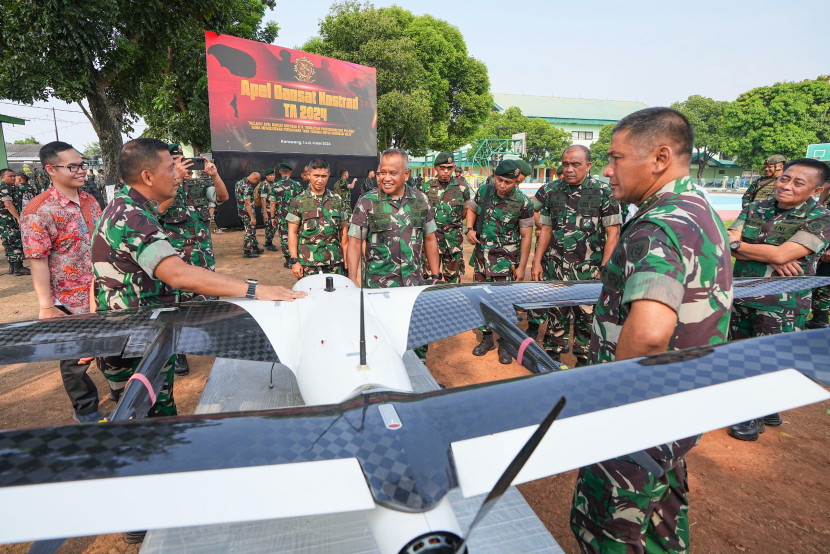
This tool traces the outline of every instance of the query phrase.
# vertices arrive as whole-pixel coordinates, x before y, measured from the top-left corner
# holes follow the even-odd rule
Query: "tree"
[[[725,138],[723,132],[724,112],[730,102],[716,101],[710,98],[692,94],[686,101],[674,103],[671,107],[678,110],[686,116],[692,127],[695,135],[694,146],[697,155],[698,167],[697,179],[702,180],[704,169],[715,154],[722,151]]]
[[[159,74],[142,82],[138,109],[148,126],[142,136],[164,138],[171,142],[181,142],[193,145],[195,154],[210,150],[210,122],[207,80],[205,39],[202,29],[196,29],[191,33],[176,34],[167,46],[163,69]],[[271,44],[278,35],[279,27],[274,21],[261,25],[266,6],[273,8],[275,4],[274,0],[259,1],[238,0],[224,4],[226,9],[213,11],[208,18],[204,27],[220,34],[227,34]]]
[[[446,22],[428,15],[417,16],[397,6],[376,9],[369,3],[347,1],[332,6],[330,12],[320,23],[319,36],[311,39],[303,46],[303,50],[376,68],[377,72],[378,118],[378,147],[383,149],[393,146],[404,148],[417,155],[424,154],[427,149],[453,150],[467,143],[493,107],[486,67],[479,61],[467,55],[466,44],[459,30]]]
[[[36,145],[40,144],[38,140],[34,137],[27,137],[29,138],[19,139],[14,141],[13,144],[18,145]]]
[[[543,119],[539,118],[529,118],[523,115],[519,107],[510,107],[503,113],[492,111],[489,117],[476,134],[476,139],[493,138],[510,138],[513,134],[526,133],[526,154],[523,158],[533,166],[538,166],[547,161],[555,162],[561,159],[561,154],[571,143],[571,134],[552,125]]]
[[[262,8],[263,3],[273,7],[273,0],[201,0],[182,9],[180,5],[160,0],[148,0],[138,3],[128,0],[89,0],[82,2],[20,0],[0,4],[0,18],[3,22],[3,30],[0,34],[0,97],[27,103],[52,97],[79,104],[98,134],[105,170],[105,179],[107,183],[117,181],[117,162],[122,144],[121,132],[132,132],[131,124],[139,115],[141,82],[158,78],[168,67],[168,47],[180,37],[203,33],[208,21],[223,13],[236,13],[241,5]]]
[[[84,146],[83,155],[84,157],[99,156],[101,155],[101,151],[100,146],[98,141],[94,141]]]
[[[807,144],[830,142],[830,83],[827,76],[822,76],[815,80],[806,80],[799,83],[786,82],[758,88],[743,93],[727,107],[724,113],[725,153],[738,156],[738,161],[748,167],[760,167],[767,156],[779,153],[790,158],[805,156]]]
[[[598,174],[608,165],[608,151],[610,147],[611,140],[615,123],[607,123],[600,129],[597,141],[590,145],[590,149],[592,161],[592,172]]]

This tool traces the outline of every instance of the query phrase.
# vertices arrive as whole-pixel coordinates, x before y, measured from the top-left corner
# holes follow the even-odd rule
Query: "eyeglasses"
[[[87,170],[90,164],[87,163],[80,164],[59,165],[49,164],[55,167],[61,167],[65,168],[72,173],[76,173],[81,170]]]

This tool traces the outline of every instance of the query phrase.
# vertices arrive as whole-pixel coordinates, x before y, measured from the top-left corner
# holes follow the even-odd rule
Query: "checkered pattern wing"
[[[279,361],[267,337],[251,315],[237,305],[223,302],[188,303],[169,307],[160,306],[76,315],[46,320],[17,322],[0,325],[0,364],[23,363],[40,361],[78,358],[86,356],[111,356],[140,357],[156,335],[161,325],[176,325],[180,330],[176,349],[177,353],[262,361]]]

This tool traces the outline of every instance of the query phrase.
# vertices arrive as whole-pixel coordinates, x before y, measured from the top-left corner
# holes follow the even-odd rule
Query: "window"
[[[572,140],[593,140],[593,131],[572,131]]]

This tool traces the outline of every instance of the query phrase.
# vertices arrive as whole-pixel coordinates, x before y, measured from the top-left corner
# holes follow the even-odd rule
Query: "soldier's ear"
[[[662,173],[671,166],[674,160],[674,153],[669,145],[664,145],[655,149],[652,154],[652,159],[650,161],[654,164],[653,169],[653,173],[658,174]]]

